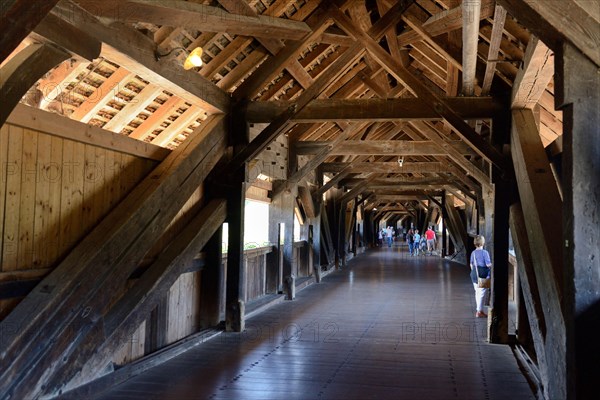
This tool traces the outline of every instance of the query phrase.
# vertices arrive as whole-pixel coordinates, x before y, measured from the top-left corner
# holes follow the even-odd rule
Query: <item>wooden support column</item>
[[[232,187],[228,188],[227,209],[228,235],[227,269],[226,292],[226,330],[234,332],[243,332],[245,321],[244,317],[245,311],[245,281],[246,277],[244,261],[244,221],[246,174],[247,172],[246,165],[239,167],[237,172],[232,175]]]
[[[567,367],[567,399],[594,398],[597,394],[597,386],[600,370],[597,360],[600,348],[597,336],[600,326],[600,252],[598,244],[600,234],[600,128],[600,77],[597,66],[584,57],[572,46],[564,44],[557,65],[557,104],[562,105],[564,126],[563,181],[564,208],[563,212],[564,240],[556,245],[564,248],[565,291],[564,300],[567,329]]]
[[[206,255],[205,260],[205,265],[202,270],[200,296],[200,329],[216,326],[220,321],[221,300],[222,296],[221,291],[223,279],[222,258],[223,236],[222,225],[211,238],[205,247],[204,251]]]
[[[347,202],[341,200],[339,203],[338,215],[337,234],[337,251],[339,258],[339,263],[341,268],[346,268],[346,237],[345,233],[346,221],[346,214]]]
[[[492,273],[492,279],[490,303],[490,312],[492,316],[492,320],[489,326],[488,336],[491,343],[508,343],[508,286],[509,270],[510,266],[508,262],[509,238],[509,211],[511,191],[511,187],[510,183],[498,176],[495,176],[494,206],[493,227],[493,237],[487,240],[493,243],[493,250],[491,253],[493,262]]]
[[[227,260],[226,287],[226,330],[232,332],[242,332],[245,327],[245,306],[246,270],[244,260],[244,230],[246,185],[248,172],[247,162],[243,161],[236,166],[226,184],[227,200],[228,243]],[[246,120],[245,110],[241,107],[235,107],[229,117],[230,123],[230,142],[233,146],[234,154],[244,148],[249,142],[249,126]]]
[[[447,231],[446,233],[447,225],[447,220],[446,203],[446,199],[445,192],[442,196],[441,204],[441,208],[443,216],[442,223],[442,257],[446,257],[447,253]]]

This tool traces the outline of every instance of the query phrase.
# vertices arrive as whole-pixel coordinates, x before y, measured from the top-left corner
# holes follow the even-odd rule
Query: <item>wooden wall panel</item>
[[[189,272],[191,273],[182,274],[177,281],[173,284],[168,293],[168,309],[167,313],[168,317],[167,330],[166,336],[167,344],[173,343],[189,335],[198,331],[200,320],[200,302],[199,298],[200,292],[200,272]]]
[[[157,161],[121,153],[112,150],[78,142],[55,135],[7,123],[0,130],[0,228],[0,282],[41,278],[134,187],[137,183],[153,169]],[[11,299],[0,304],[0,315],[4,316],[15,306],[18,299]]]
[[[120,350],[116,353],[113,362],[117,365],[125,365],[145,355],[144,348],[145,348],[146,332],[146,322],[143,322],[135,332],[130,337],[128,341],[124,343]]]
[[[253,300],[265,295],[266,291],[266,254],[259,253],[252,257],[244,256],[247,270],[246,293],[246,302]]]

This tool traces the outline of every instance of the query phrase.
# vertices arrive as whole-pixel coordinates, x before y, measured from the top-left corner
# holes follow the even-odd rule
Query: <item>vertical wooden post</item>
[[[226,331],[240,332],[244,330],[244,314],[245,282],[246,278],[243,253],[244,249],[244,214],[246,166],[244,164],[234,175],[233,180],[233,184],[228,195],[228,244],[227,267],[226,302]]]
[[[221,287],[222,279],[222,242],[223,238],[222,231],[224,230],[220,227],[204,248],[206,255],[204,268],[202,269],[201,278],[200,307],[200,328],[206,328],[218,325],[220,321]]]
[[[347,202],[340,202],[339,207],[338,222],[337,226],[338,252],[340,260],[341,268],[346,268],[346,237],[345,233],[346,219],[346,214]]]
[[[482,197],[483,209],[483,217],[482,219],[483,225],[481,228],[482,233],[486,240],[486,248],[493,258],[494,252],[494,199],[494,192],[490,190],[483,189]]]
[[[247,177],[247,164],[245,161],[232,175],[227,183],[227,207],[228,239],[226,291],[226,331],[240,332],[244,330],[246,274],[244,262],[244,223],[245,197]],[[240,108],[234,108],[230,115],[230,138],[234,148],[234,157],[249,141],[249,129],[244,110]]]
[[[358,213],[358,200],[357,197],[354,201],[354,204],[352,214],[352,232],[351,236],[352,244],[352,251],[354,258],[357,254],[357,243],[358,237],[357,239],[358,219],[357,221]]]
[[[598,243],[600,236],[600,115],[600,77],[597,66],[572,46],[565,43],[557,60],[557,104],[563,105],[564,140],[563,167],[564,209],[563,216],[564,232],[563,236],[565,277],[564,304],[567,338],[567,399],[597,397],[597,384],[600,373],[597,357],[600,350],[597,334],[600,326],[600,250]]]
[[[486,239],[494,245],[491,253],[493,262],[492,273],[492,280],[490,306],[490,310],[492,321],[489,327],[489,339],[491,343],[508,343],[508,286],[509,270],[510,266],[508,261],[509,239],[509,218],[510,196],[511,184],[505,180],[498,177],[495,182],[493,220],[493,238]]]
[[[447,253],[447,244],[446,221],[447,217],[446,206],[446,199],[445,190],[442,194],[442,203],[441,201],[442,207],[442,216],[443,214],[442,223],[442,257],[446,257]]]
[[[269,267],[272,272],[277,271],[278,279],[278,291],[282,291],[285,279],[291,276],[292,272],[293,253],[294,213],[295,200],[297,193],[297,184],[282,190],[277,190],[278,185],[286,185],[285,181],[274,181],[274,190],[275,194],[270,205],[270,241],[276,243],[277,253],[269,257]]]

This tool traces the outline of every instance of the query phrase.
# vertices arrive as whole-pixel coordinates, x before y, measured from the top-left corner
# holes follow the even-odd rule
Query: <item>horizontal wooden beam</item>
[[[380,194],[389,195],[394,195],[406,190],[440,190],[445,185],[435,184],[430,185],[428,184],[403,184],[398,186],[382,185],[368,185],[368,189],[372,191],[376,195]]]
[[[407,177],[383,178],[379,178],[372,181],[370,187],[380,186],[395,187],[402,187],[405,185],[444,185],[448,183],[448,180],[436,177],[425,177],[405,176]],[[354,186],[365,178],[348,178],[340,180],[340,186]]]
[[[341,162],[335,163],[323,163],[322,166],[324,172],[338,172],[350,166],[349,173],[391,173],[395,174],[408,173],[431,173],[450,172],[450,168],[445,164],[440,162],[405,162],[402,167],[399,167],[398,163],[394,161],[395,162],[372,162],[356,163],[358,164]]]
[[[7,123],[62,138],[135,156],[158,161],[162,161],[170,154],[171,150],[130,138],[126,136],[105,130],[98,127],[82,123],[63,116],[24,105],[20,103],[7,119]]]
[[[162,26],[175,26],[203,32],[221,32],[230,34],[254,37],[275,38],[290,40],[299,40],[311,30],[304,22],[294,20],[261,15],[253,16],[231,13],[221,8],[186,1],[174,0],[104,0],[100,2],[96,0],[73,0],[73,2],[80,5],[91,13],[100,17],[128,23],[146,22]]]
[[[433,120],[442,120],[441,116],[421,100],[404,98],[386,99],[374,98],[370,99],[315,99],[293,117],[292,121],[300,123],[334,121],[338,120],[351,121],[395,121],[416,119]],[[503,104],[489,97],[449,97],[444,99],[462,119],[491,119],[504,109]],[[293,105],[293,102],[273,101],[264,102],[257,101],[248,103],[247,113],[248,121],[258,123],[271,121],[286,109]]]
[[[402,195],[398,194],[391,195],[381,194],[376,194],[374,197],[377,201],[388,202],[411,201],[418,200],[427,200],[427,192],[419,192],[421,193],[407,194]]]
[[[210,113],[226,112],[230,109],[231,101],[229,95],[207,79],[193,71],[185,71],[182,66],[167,58],[157,61],[155,55],[156,45],[153,40],[130,26],[115,22],[106,24],[77,7],[70,7],[66,4],[57,6],[52,12],[68,24],[78,29],[86,31],[90,36],[103,43],[101,55],[109,60],[180,97],[192,104],[196,105]]]
[[[387,140],[346,140],[344,142],[334,145],[326,141],[321,142],[317,141],[299,141],[296,145],[296,150],[298,155],[314,154],[325,148],[330,148],[329,155],[384,155],[405,156],[440,155],[447,155],[448,153],[444,148],[432,141]],[[476,156],[476,153],[466,142],[454,140],[446,143],[462,155]]]

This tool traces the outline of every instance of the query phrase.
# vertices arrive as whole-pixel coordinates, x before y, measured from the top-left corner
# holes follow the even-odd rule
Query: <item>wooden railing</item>
[[[267,283],[267,256],[275,250],[273,246],[266,246],[244,251],[244,260],[246,272],[245,293],[245,297],[244,301],[247,303],[268,294]],[[297,278],[308,277],[312,275],[312,266],[310,253],[311,249],[307,241],[298,241],[293,243],[292,262],[292,273]],[[222,262],[223,274],[222,276],[226,277],[227,259],[227,253],[223,253]],[[222,293],[225,294],[225,278],[223,281]],[[223,298],[222,304],[225,303]]]

